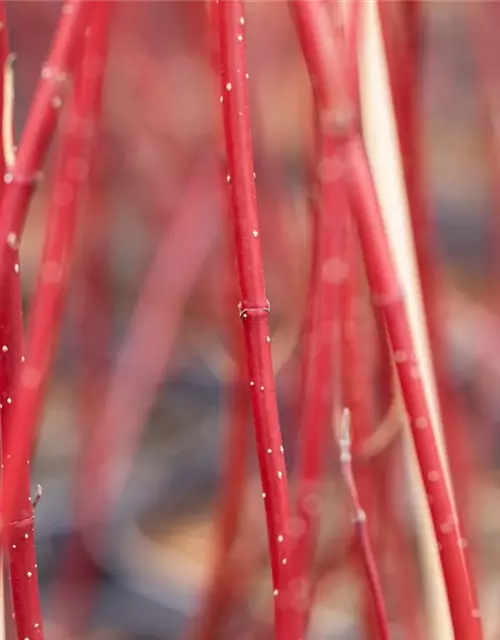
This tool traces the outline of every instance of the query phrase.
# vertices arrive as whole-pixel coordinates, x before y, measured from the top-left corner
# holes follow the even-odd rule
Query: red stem
[[[237,264],[241,296],[240,315],[243,322],[254,427],[266,515],[274,594],[275,630],[277,640],[301,640],[300,616],[292,606],[289,597],[290,577],[289,564],[291,548],[289,526],[290,507],[287,475],[280,429],[270,346],[269,305],[266,295],[258,224],[247,86],[246,54],[243,5],[241,1],[222,0],[219,5],[219,27],[222,80],[222,96],[229,185],[232,205]]]
[[[460,525],[439,452],[415,353],[413,338],[396,269],[393,262],[364,145],[358,132],[360,116],[348,93],[349,80],[347,62],[334,50],[323,18],[322,5],[306,2],[295,2],[294,6],[303,49],[314,86],[323,109],[322,116],[338,133],[342,177],[358,229],[368,279],[374,302],[380,306],[385,319],[393,354],[397,354],[397,370],[408,415],[419,466],[425,486],[436,538],[441,550],[440,555],[453,625],[457,639],[478,639],[482,637],[481,624],[474,584],[467,565]]]
[[[406,188],[413,239],[424,308],[426,325],[432,355],[447,452],[458,506],[462,518],[467,511],[467,486],[470,481],[472,468],[472,448],[468,437],[461,397],[454,389],[447,371],[447,353],[440,326],[438,261],[436,256],[435,231],[429,209],[425,201],[422,154],[419,142],[422,138],[420,117],[421,83],[421,52],[422,4],[420,0],[409,0],[404,3],[385,1],[379,2],[379,9],[397,130],[400,146],[404,179]],[[397,23],[398,17],[402,24]]]
[[[87,48],[75,82],[74,102],[65,122],[49,204],[47,224],[40,274],[35,293],[28,339],[26,361],[21,368],[20,378],[17,383],[5,443],[6,458],[4,469],[4,513],[8,515],[11,583],[17,632],[19,638],[42,637],[41,615],[38,594],[34,540],[34,515],[30,500],[30,482],[29,465],[30,451],[43,401],[62,313],[73,248],[79,194],[89,161],[90,139],[93,131],[89,127],[89,119],[100,99],[100,90],[107,37],[108,3],[101,3],[89,35]],[[96,56],[103,63],[96,66]]]
[[[3,123],[4,111],[9,106],[5,104],[4,95],[6,79],[5,75],[7,62],[9,55],[9,46],[7,34],[8,30],[7,26],[5,0],[0,1],[0,26],[1,24],[0,36],[0,112],[2,119],[0,122],[2,133],[1,138],[2,144],[0,144],[0,175],[4,177],[8,160],[5,156],[5,149],[3,137]],[[3,194],[4,186],[3,180],[0,185],[0,194]]]
[[[444,576],[455,637],[460,640],[482,639],[481,622],[473,580],[468,568],[460,525],[438,448],[427,401],[421,379],[420,367],[416,360],[413,338],[398,277],[391,256],[390,249],[363,143],[359,137],[355,136],[345,144],[345,183],[357,225],[372,295],[384,314],[393,353],[397,355],[397,371],[408,416],[420,470],[426,490],[436,538],[440,548],[440,558]]]
[[[5,188],[1,205],[2,215],[0,219],[0,237],[6,240],[0,244],[0,264],[5,270],[12,261],[11,254],[18,245],[26,218],[28,204],[41,166],[56,125],[59,111],[63,101],[63,88],[67,73],[73,69],[85,29],[88,7],[92,4],[85,0],[68,0],[63,6],[61,16],[48,58],[44,64],[31,108],[19,143],[14,167],[5,176]]]
[[[334,371],[336,338],[339,327],[339,309],[340,293],[346,278],[345,248],[347,212],[347,204],[339,173],[335,165],[335,155],[338,142],[334,131],[329,128],[321,114],[324,98],[321,94],[321,87],[315,86],[318,145],[318,193],[314,216],[313,259],[308,308],[306,312],[306,331],[302,369],[303,385],[301,397],[301,423],[299,435],[298,490],[297,515],[304,524],[303,531],[297,539],[293,567],[296,579],[309,584],[308,572],[316,541],[320,516],[309,508],[311,501],[317,497],[323,467],[322,462],[335,399],[338,403],[340,390],[338,372]],[[292,4],[299,33],[304,43],[303,14],[300,5]],[[304,589],[306,601],[297,603],[300,609],[307,612],[311,605],[309,589]],[[324,21],[328,17],[323,6],[319,6]],[[352,24],[348,21],[343,26],[352,29]],[[351,35],[349,45],[354,48]],[[333,387],[337,383],[337,394]]]
[[[320,490],[319,483],[322,477],[324,452],[331,424],[335,393],[334,384],[339,379],[334,373],[336,334],[338,330],[340,288],[346,276],[345,264],[342,260],[345,239],[346,205],[338,175],[328,169],[336,144],[335,137],[325,135],[321,141],[320,161],[317,168],[320,173],[318,201],[316,205],[312,272],[306,335],[304,344],[303,381],[301,408],[301,421],[298,446],[299,456],[297,475],[297,516],[304,524],[303,530],[297,538],[293,565],[296,579],[309,583],[308,575],[317,537],[320,514],[310,508],[311,501],[317,500]],[[311,604],[307,591],[304,595],[306,601],[294,603],[302,610],[307,611]]]
[[[12,283],[13,274],[19,272],[18,257],[19,239],[25,221],[29,200],[33,190],[36,173],[40,168],[51,136],[56,124],[58,112],[62,102],[61,93],[64,75],[74,64],[80,41],[79,33],[84,31],[86,9],[84,0],[70,0],[63,8],[63,14],[47,61],[44,66],[35,97],[18,149],[15,164],[5,176],[0,212],[0,238],[5,238],[0,244],[0,293],[1,306],[14,315],[20,314],[20,292],[12,293],[12,287],[19,289],[19,284]],[[3,436],[10,439],[6,446],[11,456],[9,468],[15,483],[9,487],[5,468],[3,521],[11,523],[16,505],[15,492],[24,490],[29,484],[29,473],[24,467],[29,456],[31,443],[26,441],[28,433],[16,434],[15,439],[9,426]],[[9,295],[19,302],[19,311],[10,308]],[[32,511],[22,517],[13,519],[32,522],[33,515]],[[13,456],[10,450],[14,445],[22,457]],[[15,331],[21,341],[21,321],[19,318],[19,329]],[[19,482],[21,476],[26,476],[25,481]]]
[[[16,628],[20,637],[26,637],[24,631],[29,630],[37,639],[42,637],[42,622],[36,567],[33,507],[31,501],[29,471],[25,465],[23,475],[20,479],[20,500],[16,518],[8,523],[5,530],[11,587],[12,602]],[[2,441],[2,474],[11,461],[11,455],[5,452],[5,441],[12,426],[12,400],[14,396],[16,380],[20,367],[22,351],[23,334],[18,256],[17,250],[15,256],[15,263],[6,276],[4,300],[1,310],[0,337],[2,348],[0,360],[0,398]],[[2,116],[5,107],[3,91],[5,79],[5,65],[8,53],[6,17],[4,4],[2,2],[0,19],[2,20],[1,40]],[[2,144],[1,154],[2,170],[5,171],[6,160]],[[5,477],[2,476],[2,492],[6,491]]]

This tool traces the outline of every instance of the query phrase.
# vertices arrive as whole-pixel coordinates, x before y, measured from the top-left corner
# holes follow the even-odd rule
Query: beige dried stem
[[[360,73],[363,126],[369,158],[393,254],[402,284],[416,347],[416,356],[421,366],[424,386],[429,403],[440,451],[447,468],[433,369],[428,338],[425,326],[420,286],[417,275],[414,247],[410,224],[394,118],[376,3],[372,0],[364,2],[364,20],[360,50]],[[404,429],[407,464],[410,476],[418,530],[418,537],[423,568],[424,586],[429,624],[428,639],[433,640],[453,640],[450,616],[438,553],[424,491],[408,429]]]
[[[4,71],[4,84],[3,88],[4,92],[3,101],[2,128],[2,137],[3,151],[6,165],[6,169],[10,169],[14,166],[15,160],[15,150],[13,130],[14,114],[14,100],[15,96],[14,83],[14,63],[16,58],[16,54],[9,54],[6,59]]]

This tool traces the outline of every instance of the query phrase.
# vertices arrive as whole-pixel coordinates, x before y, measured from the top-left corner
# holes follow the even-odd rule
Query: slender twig
[[[231,195],[238,275],[241,295],[240,314],[244,329],[250,391],[258,456],[266,515],[275,607],[275,631],[277,640],[298,640],[302,638],[299,613],[291,607],[289,596],[289,572],[290,546],[289,517],[290,513],[288,483],[278,413],[270,347],[269,304],[266,296],[259,233],[248,100],[243,2],[223,0],[219,6],[219,26],[222,79],[222,100],[227,155],[228,183]]]
[[[335,149],[335,138],[326,135],[321,142],[319,170],[322,174],[319,180],[318,196],[314,224],[313,266],[309,298],[311,309],[308,313],[303,359],[301,406],[301,421],[299,433],[297,481],[297,515],[304,523],[303,530],[296,540],[293,567],[297,579],[308,581],[308,575],[318,532],[319,514],[311,510],[309,505],[317,496],[320,489],[318,485],[322,477],[324,453],[334,402],[334,381],[339,379],[334,374],[335,348],[335,337],[339,324],[340,289],[346,277],[344,255],[347,210],[342,186],[334,172],[328,172],[328,164]],[[296,604],[304,611],[309,607],[310,602],[301,602]]]
[[[385,604],[380,580],[373,552],[367,525],[367,518],[361,502],[352,468],[351,443],[350,410],[344,408],[341,424],[339,441],[341,469],[345,484],[351,501],[353,512],[353,517],[365,573],[370,589],[376,614],[378,634],[381,640],[389,639],[389,628]]]

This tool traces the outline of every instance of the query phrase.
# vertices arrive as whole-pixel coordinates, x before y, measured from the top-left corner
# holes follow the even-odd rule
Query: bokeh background
[[[44,487],[37,513],[39,565],[50,640],[70,621],[84,620],[78,637],[105,640],[166,640],[180,638],[198,609],[212,568],[217,507],[223,466],[223,440],[228,427],[226,401],[231,360],[230,296],[226,293],[232,278],[217,259],[227,251],[225,205],[212,187],[217,175],[202,159],[221,130],[217,86],[212,73],[203,2],[118,2],[114,19],[102,118],[90,192],[81,214],[80,237],[64,324],[41,428],[33,480]],[[498,348],[500,343],[498,268],[500,199],[495,200],[496,131],[487,109],[467,2],[425,2],[424,14],[423,144],[427,194],[435,224],[441,271],[441,321],[454,383],[465,399],[477,471],[471,481],[470,518],[474,524],[484,617],[490,638],[499,637],[500,557],[500,478],[500,417]],[[274,350],[282,365],[277,376],[285,442],[294,425],[293,356],[307,288],[309,246],[307,161],[311,145],[312,120],[309,81],[284,2],[247,2],[247,37],[254,146],[267,284],[273,307]],[[77,484],[82,451],[109,392],[113,373],[122,361],[131,317],[151,264],[163,242],[167,248],[163,276],[156,281],[150,313],[158,313],[172,342],[157,393],[146,403],[146,418],[129,473],[124,474],[127,444],[120,450],[120,424],[115,425],[115,456],[94,469],[83,486]],[[19,136],[60,10],[58,1],[7,1],[10,44],[15,54],[15,131]],[[359,590],[353,576],[346,570],[323,582],[311,638],[363,638],[359,622]],[[52,159],[51,155],[32,205],[22,249],[22,282],[27,320],[39,261]],[[253,540],[258,560],[265,567],[265,540],[249,423],[249,458],[243,540]],[[251,620],[264,623],[270,616],[260,577],[216,637],[238,640]],[[118,499],[108,513],[102,542],[86,521],[84,536],[75,536],[75,529],[110,472],[119,484]],[[94,261],[92,283],[96,304],[89,325],[82,316],[83,284],[89,249],[83,230],[90,234],[93,248],[108,243],[109,264]],[[184,306],[174,299],[170,314],[160,310],[161,300],[187,280],[195,251],[210,246],[202,266],[194,269],[193,285]],[[342,502],[336,480],[331,478],[323,505],[331,536],[341,537]],[[136,391],[126,399],[129,414],[140,400],[149,375],[143,359],[129,361],[127,384]],[[143,353],[155,354],[160,336],[153,323]],[[92,366],[90,382],[81,367],[89,359]],[[207,192],[193,193],[195,179]],[[175,212],[186,224],[175,226]],[[78,557],[80,564],[71,567],[69,558]],[[71,543],[79,552],[68,556]]]

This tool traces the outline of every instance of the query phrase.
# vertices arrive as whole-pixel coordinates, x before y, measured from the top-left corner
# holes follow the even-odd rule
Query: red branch
[[[301,640],[300,617],[291,605],[289,597],[290,577],[289,565],[291,546],[289,527],[290,508],[287,475],[280,429],[270,346],[269,303],[266,296],[258,222],[248,99],[246,63],[246,54],[243,5],[241,1],[221,0],[219,7],[219,26],[222,79],[222,96],[228,172],[227,180],[231,195],[237,264],[241,296],[240,313],[244,329],[249,381],[256,442],[266,514],[275,608],[275,631],[277,640]]]
[[[366,513],[362,506],[352,468],[350,421],[350,411],[345,408],[342,419],[339,444],[341,468],[344,480],[352,505],[354,522],[363,565],[375,609],[379,640],[387,640],[389,636],[389,628],[381,584],[368,530]]]

